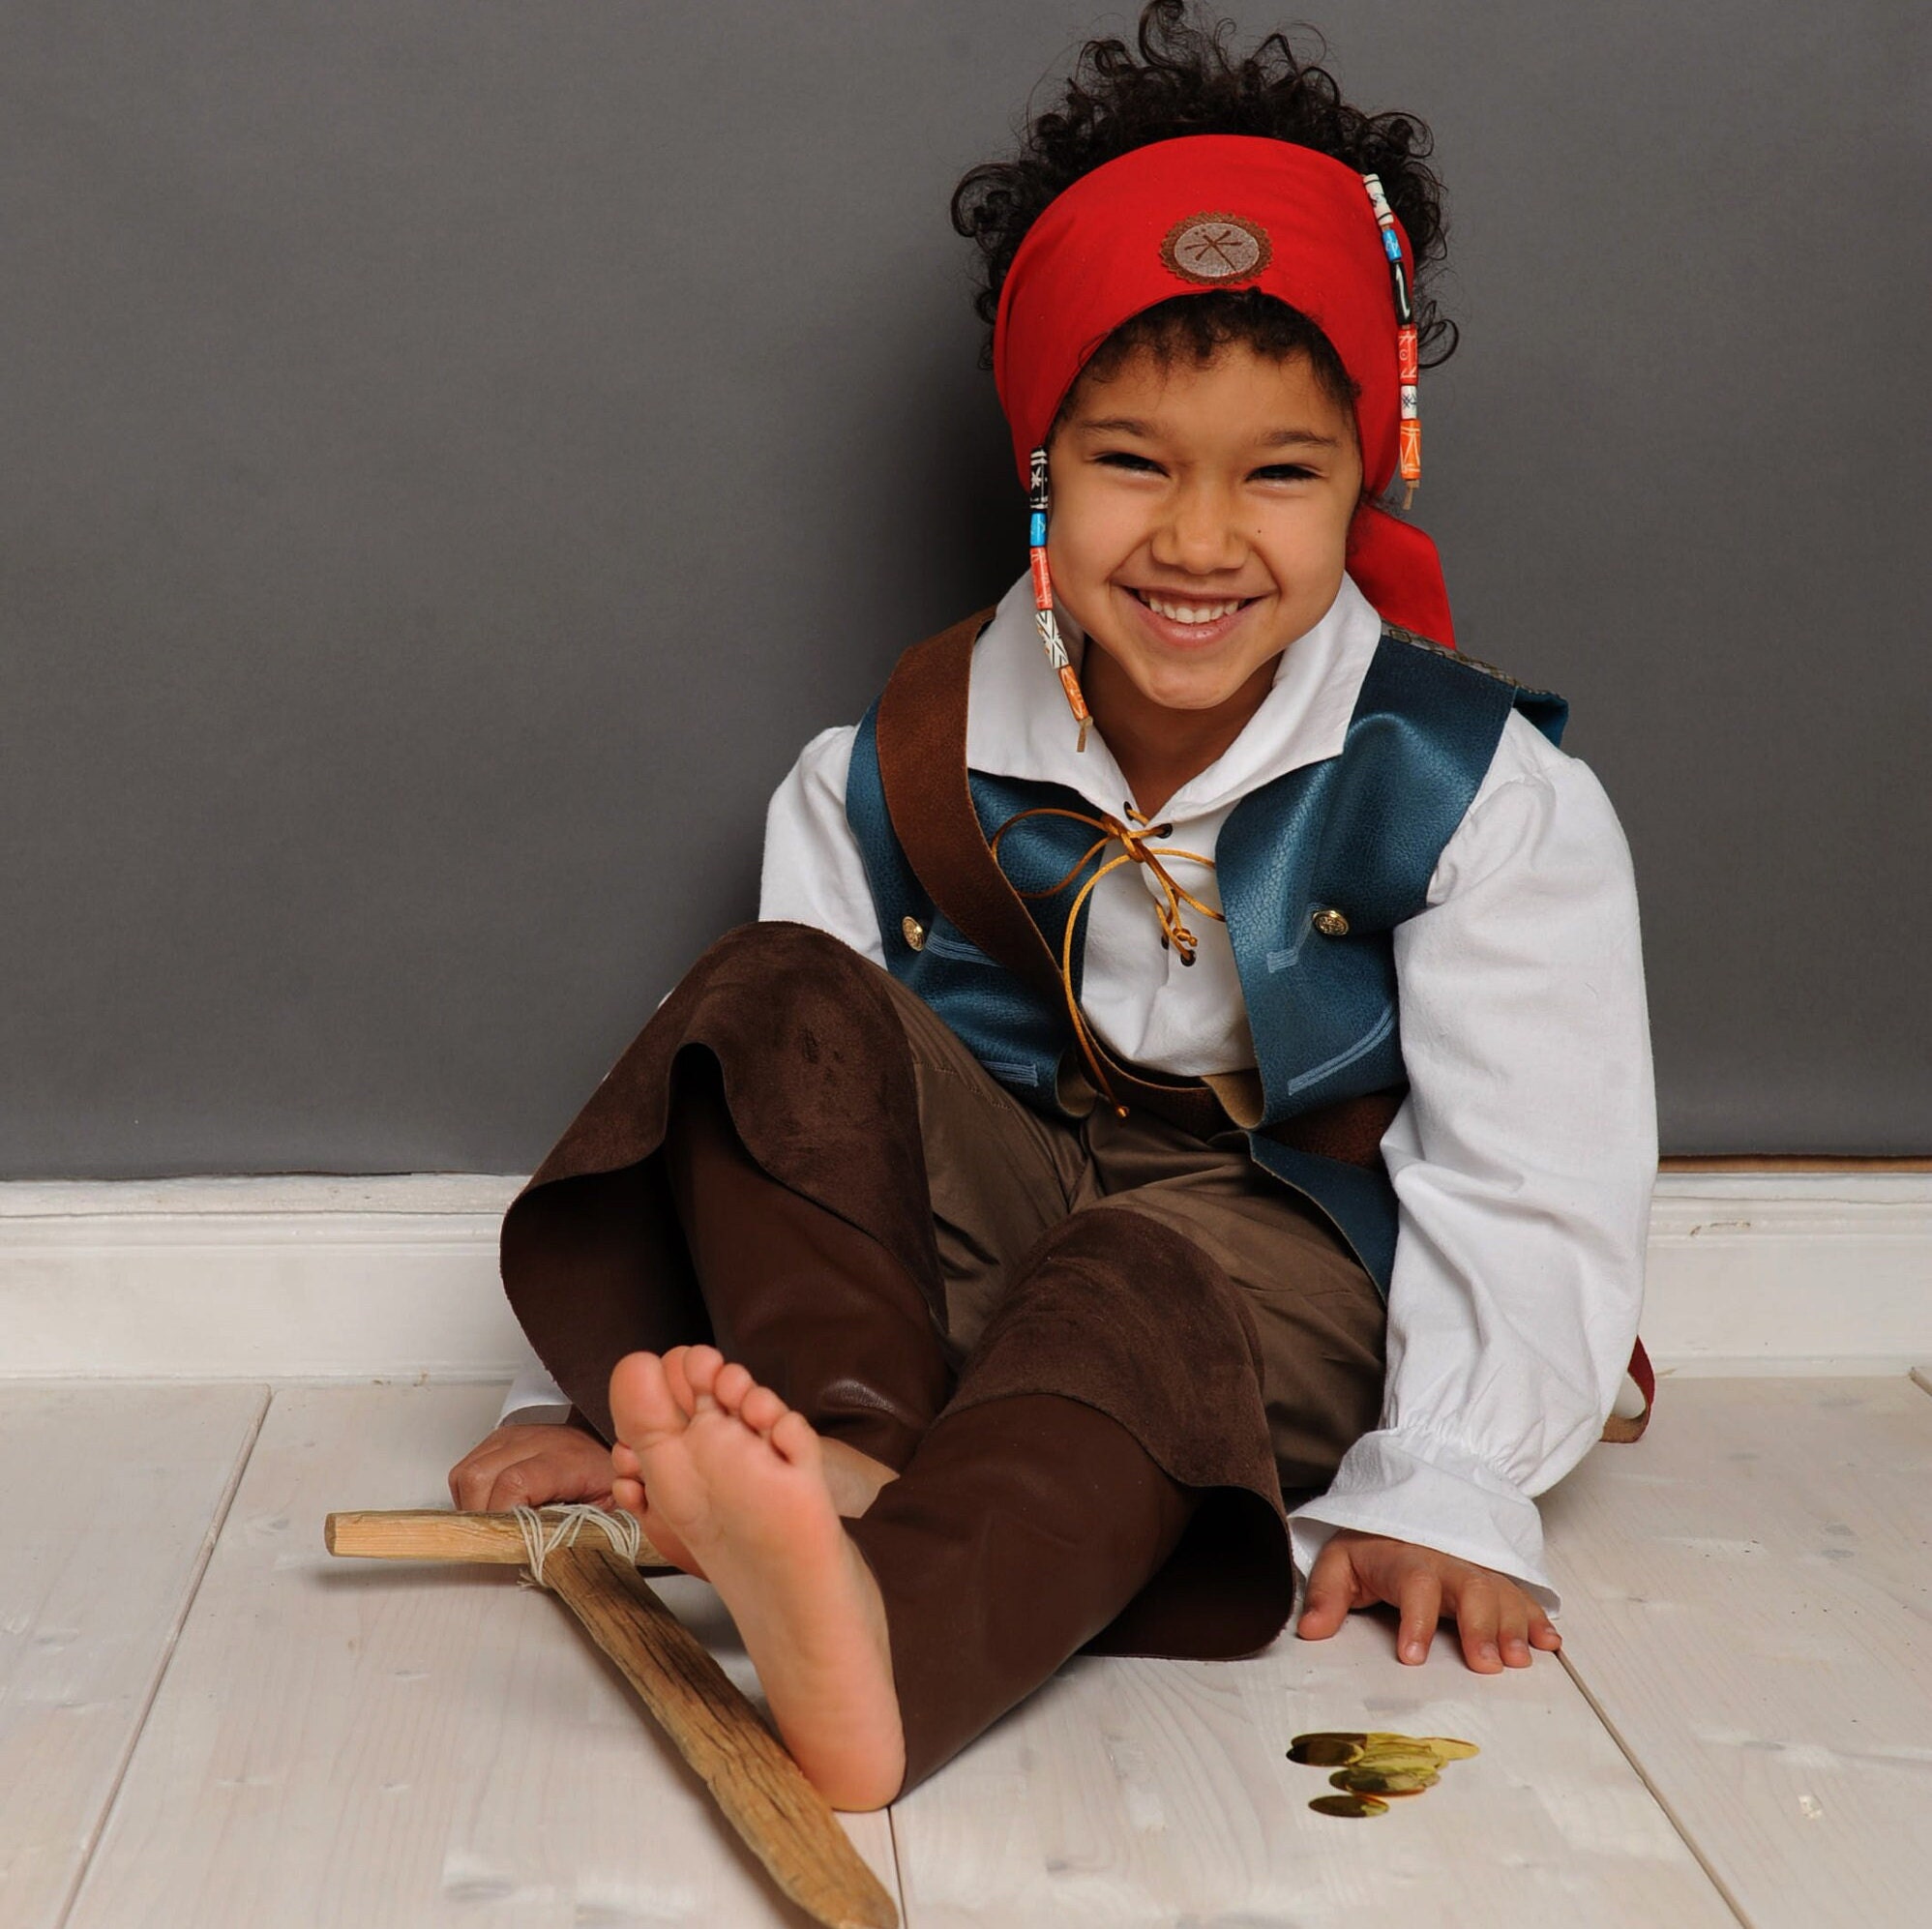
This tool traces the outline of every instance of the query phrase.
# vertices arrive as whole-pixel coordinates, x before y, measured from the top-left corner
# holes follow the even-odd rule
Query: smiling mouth
[[[1256,597],[1184,598],[1130,587],[1127,592],[1144,608],[1158,618],[1169,632],[1190,633],[1204,641],[1224,632],[1240,612],[1261,598]]]

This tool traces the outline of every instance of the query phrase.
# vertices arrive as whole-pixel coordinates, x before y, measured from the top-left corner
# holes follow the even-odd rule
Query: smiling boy
[[[1352,410],[1336,401],[1306,356],[1279,362],[1234,344],[1204,368],[1164,368],[1144,350],[1106,381],[1090,376],[1049,448],[1054,504],[1053,581],[1058,605],[1096,644],[1081,666],[1081,681],[1099,728],[1141,812],[1150,817],[1234,741],[1268,693],[1280,654],[1325,616],[1341,587],[1347,540],[1363,490]]]
[[[1077,1651],[1234,1657],[1273,1641],[1305,1576],[1298,1633],[1322,1639],[1355,1606],[1395,1604],[1400,1660],[1419,1664],[1447,1614],[1469,1668],[1493,1675],[1559,1646],[1534,1499],[1600,1437],[1633,1342],[1656,1139],[1634,883],[1617,816],[1590,770],[1558,748],[1565,705],[1448,651],[1448,604],[1432,545],[1377,500],[1416,451],[1412,301],[1417,237],[1440,237],[1432,179],[1299,67],[1234,71],[1213,41],[1192,45],[1194,110],[1139,101],[1122,67],[1028,158],[981,171],[996,367],[1021,476],[1047,475],[1028,531],[1034,565],[997,605],[908,651],[866,719],[816,737],[771,802],[759,919],[710,948],[627,1051],[505,1216],[504,1281],[578,1428],[504,1425],[451,1475],[460,1505],[614,1498],[672,1560],[712,1581],[739,1626],[785,1741],[836,1806],[878,1807],[928,1776]]]

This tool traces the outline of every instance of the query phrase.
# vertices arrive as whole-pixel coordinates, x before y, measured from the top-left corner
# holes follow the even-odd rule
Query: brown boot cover
[[[618,1060],[504,1215],[499,1248],[505,1291],[538,1355],[590,1425],[609,1440],[608,1375],[623,1353],[712,1339],[711,1321],[676,1210],[664,1146],[675,1059],[687,1049],[713,1058],[740,1147],[766,1176],[855,1233],[844,1257],[870,1244],[865,1276],[877,1284],[888,1260],[919,1290],[936,1328],[944,1314],[909,1053],[882,973],[838,940],[802,925],[775,922],[738,927],[707,950]],[[927,1350],[907,1349],[898,1380],[859,1381],[849,1343],[839,1351],[836,1374],[879,1394],[872,1452],[884,1461],[901,1451],[906,1419],[931,1397]],[[807,1369],[801,1364],[786,1396],[815,1419]],[[839,1397],[854,1427],[867,1399],[848,1386]],[[747,1296],[706,1280],[741,1319]],[[836,1236],[821,1221],[815,1237],[826,1247]],[[753,1366],[759,1379],[779,1371],[772,1361]]]
[[[1127,1207],[1100,1204],[1075,1214],[1037,1245],[969,1355],[956,1391],[900,1478],[884,1487],[866,1515],[846,1524],[882,1589],[907,1756],[904,1793],[943,1764],[1077,1652],[1222,1658],[1258,1651],[1281,1633],[1293,1600],[1289,1535],[1261,1392],[1259,1334],[1240,1295],[1216,1265],[1181,1234]]]
[[[902,1477],[885,1485],[866,1514],[845,1524],[881,1588],[907,1753],[906,1775],[897,1794],[908,1793],[1049,1677],[1090,1637],[1106,1626],[1174,1552],[1200,1497],[1168,1476],[1118,1423],[1082,1402],[1048,1394],[1020,1394],[983,1403],[936,1421]]]

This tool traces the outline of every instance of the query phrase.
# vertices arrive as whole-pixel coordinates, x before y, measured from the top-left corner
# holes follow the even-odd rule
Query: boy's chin
[[[1144,700],[1159,708],[1185,713],[1212,711],[1224,707],[1247,690],[1258,674],[1264,672],[1271,682],[1281,651],[1277,650],[1257,661],[1245,656],[1239,661],[1198,661],[1181,664],[1150,661],[1144,653],[1109,652]]]
[[[1219,680],[1204,684],[1199,679],[1189,679],[1185,683],[1160,680],[1140,684],[1143,697],[1157,708],[1182,713],[1208,712],[1224,706],[1241,688],[1240,682],[1230,683]]]

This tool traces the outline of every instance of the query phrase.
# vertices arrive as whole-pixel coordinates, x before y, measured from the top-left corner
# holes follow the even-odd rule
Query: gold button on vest
[[[1330,907],[1318,910],[1313,914],[1313,923],[1317,931],[1325,936],[1338,937],[1346,935],[1351,928],[1345,914],[1338,909]]]
[[[922,951],[926,940],[926,932],[920,923],[908,913],[902,920],[902,932],[907,946],[915,951]]]

